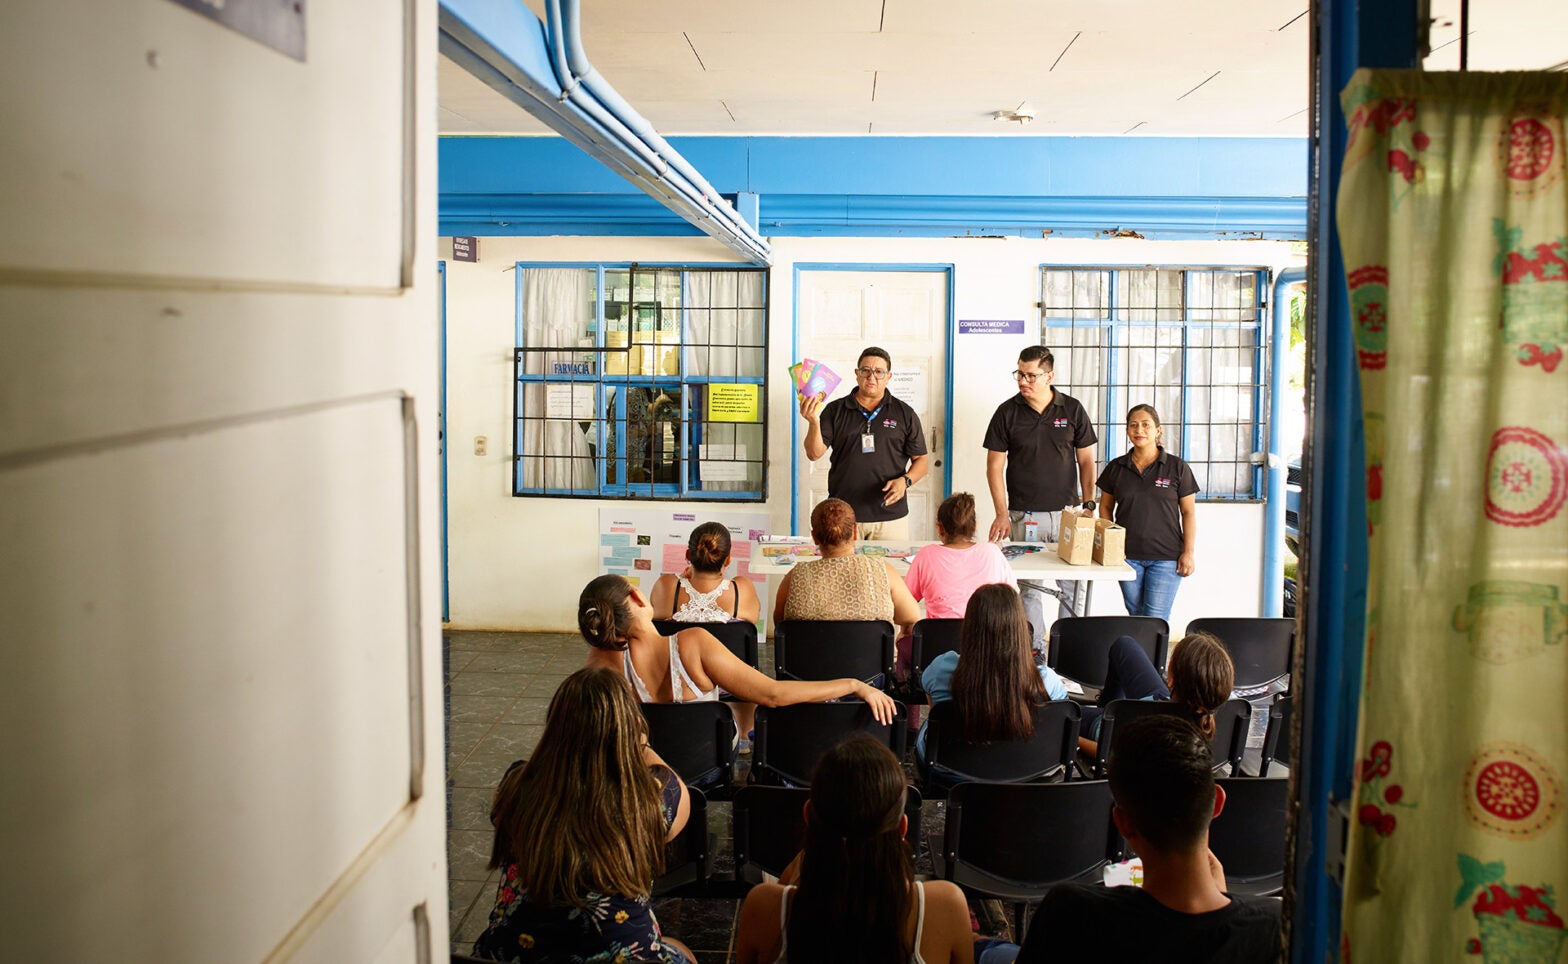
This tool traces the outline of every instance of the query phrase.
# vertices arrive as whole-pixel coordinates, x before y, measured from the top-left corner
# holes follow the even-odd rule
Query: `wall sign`
[[[1025,323],[1022,319],[1004,320],[977,320],[961,319],[958,323],[958,329],[960,334],[1010,334],[1023,335],[1025,330]]]
[[[477,255],[478,247],[476,237],[466,236],[453,236],[453,261],[476,263],[478,259]]]
[[[306,61],[305,0],[172,0],[176,3],[301,62]]]
[[[759,386],[752,384],[709,384],[707,388],[707,420],[711,422],[744,423],[754,423],[759,421]]]

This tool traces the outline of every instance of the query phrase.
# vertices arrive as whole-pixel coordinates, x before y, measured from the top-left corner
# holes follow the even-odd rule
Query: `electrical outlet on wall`
[[[474,454],[477,456],[485,456],[487,453],[487,436],[475,436],[474,443]]]

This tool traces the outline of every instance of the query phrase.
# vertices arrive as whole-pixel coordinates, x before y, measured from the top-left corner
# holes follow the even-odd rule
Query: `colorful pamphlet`
[[[803,399],[820,393],[824,398],[830,397],[842,380],[826,364],[807,358],[789,369],[798,396]]]

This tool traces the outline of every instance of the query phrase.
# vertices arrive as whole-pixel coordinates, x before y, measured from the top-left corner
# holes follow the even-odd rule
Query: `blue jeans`
[[[1177,562],[1173,560],[1137,560],[1127,559],[1127,563],[1136,574],[1133,580],[1119,582],[1128,614],[1135,616],[1150,616],[1168,620],[1182,577],[1177,574]]]
[[[1108,664],[1104,685],[1094,706],[1081,706],[1080,733],[1090,740],[1098,740],[1099,726],[1105,707],[1114,700],[1123,699],[1152,700],[1170,700],[1170,693],[1166,683],[1141,645],[1130,636],[1119,636],[1112,644],[1108,653]]]

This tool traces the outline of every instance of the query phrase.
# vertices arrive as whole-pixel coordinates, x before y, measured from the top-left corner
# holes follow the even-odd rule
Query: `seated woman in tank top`
[[[770,707],[854,697],[866,702],[879,722],[891,722],[895,708],[892,699],[859,680],[846,678],[821,681],[781,681],[770,678],[739,659],[706,629],[695,626],[667,638],[660,635],[653,622],[653,608],[645,596],[619,575],[603,575],[590,582],[579,597],[579,631],[592,648],[586,665],[608,667],[624,674],[642,702],[664,703],[718,700],[720,688],[748,703]]]
[[[815,767],[805,817],[805,847],[784,878],[798,880],[798,886],[769,883],[758,884],[747,895],[738,920],[735,960],[740,964],[793,961],[831,964],[868,961],[943,964],[973,961],[974,942],[965,896],[951,881],[916,881],[907,842],[906,781],[903,769],[887,746],[865,733],[856,733],[829,750]]]
[[[775,600],[774,623],[786,620],[882,620],[909,625],[920,618],[919,606],[896,570],[885,559],[857,554],[855,548],[857,525],[853,509],[844,501],[831,498],[819,503],[811,513],[811,533],[821,558],[801,562],[793,566],[780,583]]]
[[[656,581],[649,594],[656,618],[691,623],[720,622],[735,620],[755,623],[760,614],[760,601],[750,579],[727,579],[724,574],[730,562],[731,538],[728,527],[718,522],[707,522],[695,528],[690,534],[686,556],[690,565],[681,575],[665,574]]]

